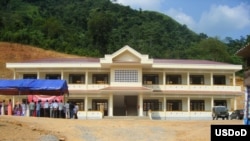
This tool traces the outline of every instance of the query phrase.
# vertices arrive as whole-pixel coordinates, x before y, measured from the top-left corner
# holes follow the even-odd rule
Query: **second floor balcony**
[[[106,71],[101,73],[50,73],[28,74],[22,74],[22,78],[49,79],[62,79],[66,80],[68,84],[69,90],[100,90],[109,87],[117,87],[115,86],[122,87],[145,87],[151,89],[154,91],[219,91],[223,92],[224,91],[228,91],[237,92],[242,91],[242,86],[237,86],[235,82],[235,77],[232,73],[231,75],[227,74],[225,75],[219,74],[210,74],[212,73],[204,74],[198,74],[192,73],[194,74],[184,73],[177,74],[157,73],[142,73],[141,76],[138,74],[133,72],[133,78],[129,76],[125,77],[120,77],[120,75],[115,76]]]

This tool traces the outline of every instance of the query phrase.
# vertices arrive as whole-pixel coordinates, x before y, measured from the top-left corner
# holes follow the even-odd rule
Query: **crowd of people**
[[[6,100],[0,101],[0,115],[8,115],[21,116],[40,117],[59,118],[74,119],[72,118],[77,119],[77,113],[79,109],[78,105],[75,103],[67,101],[66,103],[62,103],[64,102],[62,100],[56,101],[58,100],[53,100],[51,101],[47,100],[43,101],[39,100],[36,101],[32,100],[29,102],[24,101],[21,103],[17,102],[13,107],[12,105],[11,98],[8,102],[7,104],[5,101]]]

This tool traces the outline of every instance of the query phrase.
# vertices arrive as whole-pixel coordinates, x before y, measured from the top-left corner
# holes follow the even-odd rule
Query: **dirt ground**
[[[124,141],[155,141],[153,140],[162,141],[206,141],[210,141],[210,126],[213,124],[224,124],[231,125],[235,124],[242,125],[244,121],[240,120],[196,120],[187,120],[183,121],[177,120],[165,120],[129,119],[102,119],[98,120],[68,119],[57,119],[53,118],[12,116],[0,116],[0,141],[53,141],[47,138],[43,140],[40,138],[46,136],[54,136],[61,140],[68,141],[117,141],[115,140]]]

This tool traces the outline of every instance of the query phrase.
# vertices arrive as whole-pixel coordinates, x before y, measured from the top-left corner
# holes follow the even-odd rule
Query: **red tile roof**
[[[212,61],[206,60],[198,60],[182,59],[154,59],[154,63],[158,63],[171,64],[227,64],[229,63],[219,62]]]
[[[81,57],[83,58],[52,58],[44,59],[32,60],[21,62],[24,63],[98,63],[100,62],[100,58],[87,58]],[[153,59],[153,63],[158,64],[214,64],[214,65],[218,64],[218,65],[222,64],[226,65],[226,64],[230,65],[230,64],[222,62],[218,62],[206,60],[197,60],[179,59]],[[133,62],[128,62],[131,63]],[[120,61],[119,63],[121,63]]]
[[[89,63],[87,62],[91,63],[89,62],[94,63],[99,63],[99,60],[101,59],[97,58],[47,58],[47,59],[31,60],[23,62],[24,63],[82,63],[84,62]]]

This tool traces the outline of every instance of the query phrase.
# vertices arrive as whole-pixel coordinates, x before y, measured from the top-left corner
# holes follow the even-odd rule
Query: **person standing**
[[[64,105],[63,104],[61,99],[58,104],[59,118],[62,118],[62,114]]]
[[[8,115],[12,115],[12,104],[11,99],[9,99],[8,108]]]
[[[70,114],[70,118],[73,118],[74,112],[74,103],[70,102],[69,105]]]
[[[56,118],[58,117],[58,103],[56,99],[53,104],[53,117]]]
[[[22,114],[20,115],[25,116],[26,114],[26,105],[25,101],[22,101],[21,107],[22,109]]]
[[[15,111],[16,116],[21,116],[22,114],[22,108],[20,103],[18,102],[17,102],[14,109]]]
[[[44,103],[43,107],[44,109],[44,117],[49,117],[49,103],[47,99]]]
[[[74,118],[77,119],[78,119],[77,112],[78,114],[79,107],[75,102],[74,104]]]
[[[2,103],[0,100],[0,114],[1,116],[1,111]]]
[[[30,115],[30,116],[34,116],[35,105],[34,100],[32,100],[29,105]]]
[[[1,104],[1,115],[5,115],[5,109],[4,111],[5,107],[5,100],[3,100]]]
[[[53,101],[49,104],[50,114],[50,118],[54,117],[53,116],[53,105],[54,101],[52,100]]]
[[[70,106],[68,101],[67,101],[64,106],[65,110],[65,118],[68,119],[70,118],[70,108],[69,110]]]
[[[39,117],[40,117],[41,103],[41,101],[39,99],[36,103],[36,116]]]
[[[27,117],[31,115],[30,114],[29,102],[27,102],[26,109],[26,115]]]

